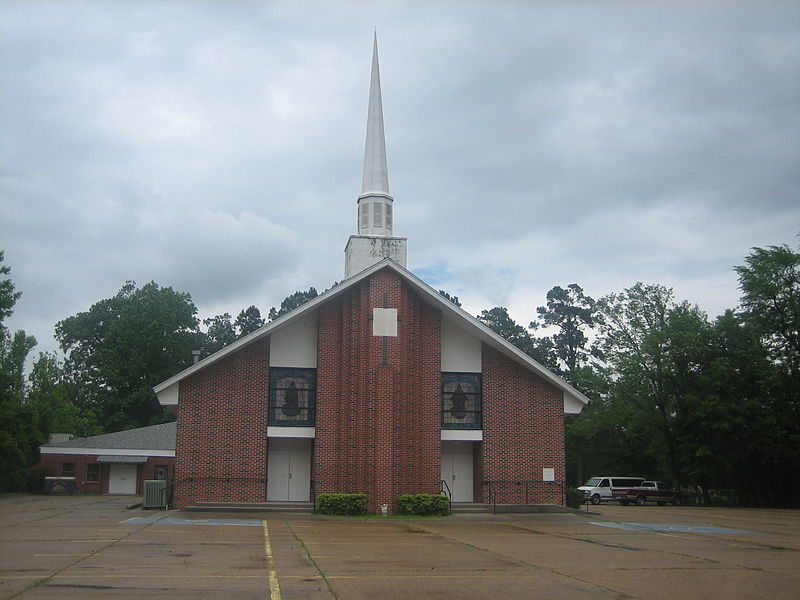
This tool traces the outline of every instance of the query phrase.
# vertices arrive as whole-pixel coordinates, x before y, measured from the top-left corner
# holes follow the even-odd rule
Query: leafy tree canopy
[[[744,317],[760,330],[766,342],[773,352],[775,359],[781,362],[795,375],[800,376],[800,253],[794,251],[785,245],[765,248],[754,248],[744,261],[745,265],[735,267],[742,292],[741,305]]]
[[[573,283],[564,288],[556,285],[547,293],[547,304],[537,308],[538,320],[530,322],[530,328],[534,330],[549,327],[555,327],[559,330],[550,337],[555,355],[564,367],[564,376],[574,385],[579,382],[579,367],[589,361],[593,352],[588,346],[589,340],[585,332],[593,328],[597,323],[596,302],[590,297],[584,294],[583,289],[577,284]]]
[[[456,296],[451,295],[447,292],[443,290],[438,290],[438,293],[448,300],[454,304],[459,307],[461,307],[461,304],[458,297]]]
[[[535,338],[522,326],[515,322],[508,313],[507,308],[503,307],[495,307],[488,310],[483,310],[477,318],[495,332],[540,363],[556,371],[557,367],[553,351],[552,342],[546,338]]]
[[[269,321],[273,321],[318,296],[317,290],[312,286],[306,291],[298,291],[290,295],[283,300],[279,309],[272,307],[270,310],[268,315]]]
[[[127,282],[114,297],[97,302],[89,310],[63,320],[56,325],[56,336],[67,358],[66,364],[71,376],[85,396],[81,401],[95,406],[104,430],[109,431],[145,426],[166,420],[167,416],[156,400],[152,387],[191,364],[191,352],[198,334],[197,310],[188,294],[161,287],[153,281],[137,289],[135,282]]]

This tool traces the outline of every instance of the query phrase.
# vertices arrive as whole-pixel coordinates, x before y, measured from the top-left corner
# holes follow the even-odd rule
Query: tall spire
[[[375,31],[374,38],[369,102],[363,176],[361,194],[375,192],[389,195],[387,160],[386,156],[385,139],[381,92],[377,42],[377,35]]]
[[[393,236],[393,198],[389,193],[387,164],[377,44],[377,33],[374,34],[373,50],[362,189],[358,199],[357,234],[350,236],[345,251],[345,276],[349,277],[388,257],[405,268],[406,264],[406,238]]]

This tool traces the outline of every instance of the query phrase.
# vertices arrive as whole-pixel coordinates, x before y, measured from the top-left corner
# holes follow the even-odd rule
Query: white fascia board
[[[46,454],[69,455],[97,455],[120,456],[137,456],[160,457],[175,457],[175,450],[133,449],[118,449],[98,448],[52,447],[40,446],[40,454]]]

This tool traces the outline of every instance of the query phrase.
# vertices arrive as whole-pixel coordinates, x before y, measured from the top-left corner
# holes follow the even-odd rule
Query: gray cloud
[[[360,185],[372,28],[378,27],[391,188],[396,200],[396,234],[409,236],[409,266],[458,296],[472,313],[503,303],[520,322],[528,323],[550,286],[578,282],[595,297],[641,281],[665,283],[714,315],[738,302],[733,269],[753,246],[795,242],[800,226],[799,184],[800,8],[791,2],[625,3],[393,3],[367,7],[357,3],[165,2],[11,2],[0,4],[0,71],[6,92],[0,96],[0,232],[15,284],[24,294],[10,325],[34,333],[48,349],[54,323],[114,293],[127,280],[154,281],[190,292],[204,317],[256,304],[264,311],[295,290],[313,285],[322,290],[343,275],[343,246],[355,227],[355,200]]]

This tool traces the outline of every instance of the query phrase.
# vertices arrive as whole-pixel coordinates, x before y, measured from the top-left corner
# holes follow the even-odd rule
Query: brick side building
[[[201,501],[263,502],[268,501],[307,501],[324,492],[364,492],[374,513],[385,503],[393,510],[401,493],[446,493],[456,502],[563,503],[564,459],[564,413],[577,413],[588,402],[587,398],[437,292],[406,269],[406,238],[393,236],[393,198],[389,193],[376,44],[373,59],[363,183],[358,199],[357,230],[345,247],[345,280],[318,297],[156,386],[159,402],[177,411],[175,506],[182,507]]]
[[[74,480],[74,491],[82,493],[91,493],[127,495],[142,494],[144,480],[163,479],[172,479],[174,475],[176,436],[176,422],[163,424],[95,436],[65,440],[40,446],[40,465],[46,468],[53,475]]]

